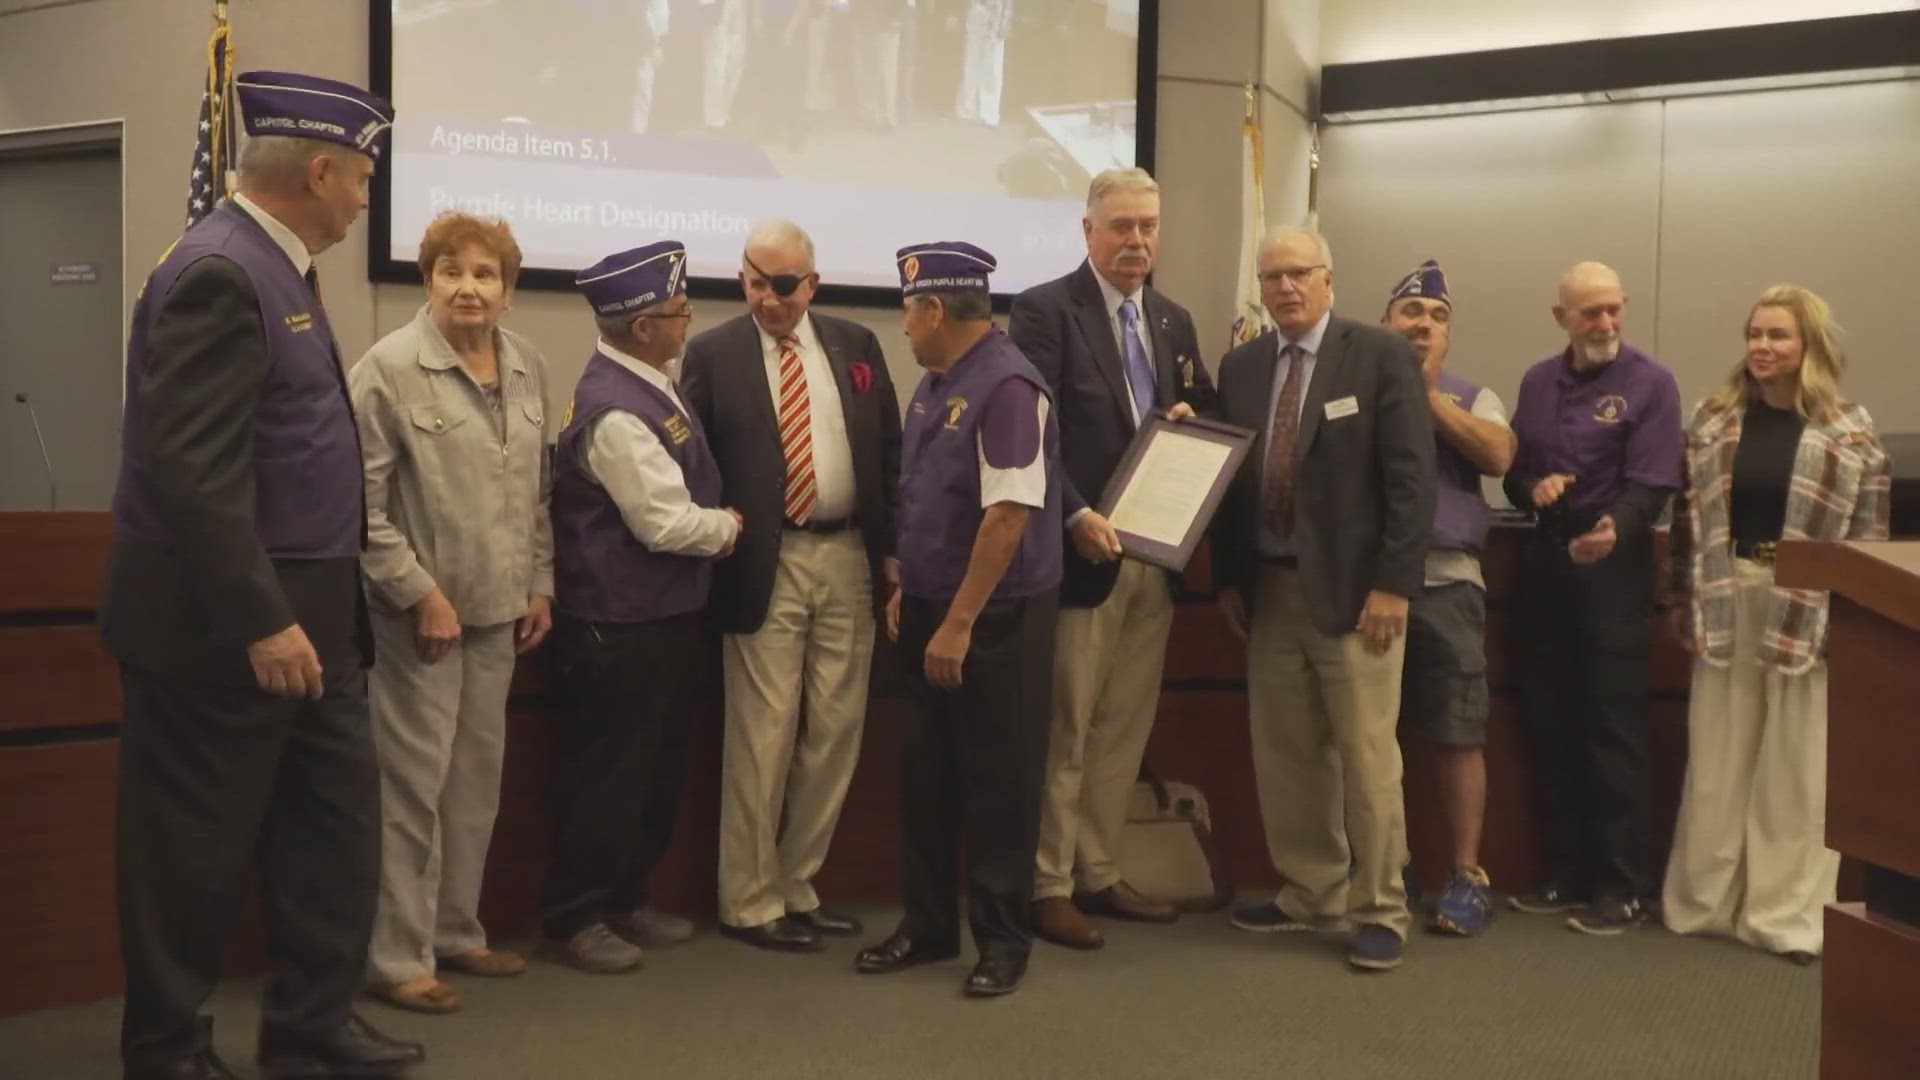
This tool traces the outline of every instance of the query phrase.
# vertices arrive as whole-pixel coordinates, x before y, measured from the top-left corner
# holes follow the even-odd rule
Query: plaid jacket
[[[1705,400],[1695,407],[1685,434],[1685,485],[1678,498],[1670,535],[1673,597],[1687,604],[1689,628],[1696,651],[1708,663],[1724,667],[1732,656],[1735,570],[1731,546],[1729,514],[1733,467],[1742,432],[1742,408],[1717,408]],[[1888,537],[1891,464],[1875,433],[1867,409],[1847,402],[1832,422],[1806,424],[1795,458],[1781,539],[1872,540]],[[1824,655],[1829,602],[1826,591],[1773,587],[1760,654],[1766,664],[1788,674],[1806,673]]]

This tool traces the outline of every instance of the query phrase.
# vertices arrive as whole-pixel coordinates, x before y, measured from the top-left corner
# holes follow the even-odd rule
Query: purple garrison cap
[[[685,292],[685,247],[678,241],[660,241],[612,255],[579,272],[576,283],[598,317],[617,317],[657,305]]]
[[[312,138],[348,146],[378,161],[381,154],[380,139],[393,123],[395,111],[387,101],[349,84],[302,74],[264,70],[241,73],[234,78],[248,136],[282,136]]]
[[[994,256],[978,247],[964,242],[936,242],[913,245],[898,250],[897,259],[903,296],[912,296],[925,291],[989,291],[988,276],[998,266]]]
[[[1429,259],[1424,262],[1414,271],[1401,280],[1394,288],[1388,300],[1389,305],[1405,297],[1423,297],[1436,300],[1451,306],[1445,274],[1435,260]]]

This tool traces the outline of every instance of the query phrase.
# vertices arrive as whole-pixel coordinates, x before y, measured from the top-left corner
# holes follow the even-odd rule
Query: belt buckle
[[[1751,545],[1750,560],[1760,564],[1770,566],[1775,564],[1777,546],[1775,542],[1759,542]]]

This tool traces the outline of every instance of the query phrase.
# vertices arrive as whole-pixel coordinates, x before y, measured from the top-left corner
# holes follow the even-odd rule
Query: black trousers
[[[226,932],[238,913],[235,901],[248,862],[259,862],[271,981],[266,990],[262,1027],[292,1037],[330,1035],[346,1022],[352,996],[362,987],[379,881],[380,795],[363,666],[329,664],[324,694],[319,700],[279,698],[256,688],[199,685],[123,666],[124,719],[116,826],[117,891],[126,991],[121,1050],[128,1068],[174,1060],[197,1046],[199,1011],[218,980]]]
[[[1651,534],[1621,537],[1609,557],[1588,567],[1572,563],[1563,532],[1545,529],[1526,542],[1518,601],[1521,691],[1536,781],[1543,797],[1544,855],[1550,880],[1576,894],[1617,900],[1650,897],[1658,888],[1650,862],[1651,781],[1647,737],[1651,637],[1655,569]]]
[[[540,906],[546,935],[561,940],[604,918],[625,916],[648,903],[647,879],[668,848],[675,828],[688,757],[694,699],[700,673],[702,635],[697,615],[640,624],[593,624],[563,615],[555,621],[554,642],[570,726],[557,760],[553,791],[558,827],[553,862],[543,888]]]
[[[903,781],[903,932],[929,946],[958,945],[960,922],[957,870],[964,842],[968,923],[982,958],[1025,959],[1031,948],[1030,906],[1033,898],[1040,804],[1047,756],[1057,595],[1052,591],[1032,597],[991,601],[975,622],[959,688],[940,689],[927,682],[923,667],[926,647],[945,614],[946,604],[905,597],[902,604],[899,642],[913,704],[906,718]]]

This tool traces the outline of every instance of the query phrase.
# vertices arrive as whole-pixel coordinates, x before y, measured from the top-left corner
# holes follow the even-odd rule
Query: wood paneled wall
[[[0,1014],[110,996],[120,991],[111,853],[119,700],[114,670],[91,624],[103,575],[108,525],[105,514],[0,514],[0,822],[0,953],[33,977],[0,981]],[[1253,785],[1245,707],[1244,650],[1220,622],[1212,598],[1194,590],[1179,603],[1150,761],[1163,777],[1195,783],[1210,801],[1225,881],[1242,888],[1277,885],[1266,855]],[[486,878],[482,912],[494,931],[509,935],[535,927],[535,905],[551,839],[545,786],[562,718],[552,708],[545,654],[524,659],[513,688],[501,811]],[[820,887],[833,900],[890,903],[897,897],[901,690],[899,657],[884,643],[876,662],[863,754]],[[1485,864],[1502,890],[1532,885],[1540,869],[1507,638],[1516,532],[1498,529],[1488,552],[1490,681],[1493,687]],[[708,677],[678,834],[655,883],[656,899],[667,908],[710,917],[714,906],[720,733],[716,646],[708,655]],[[1651,718],[1661,852],[1665,849],[1684,763],[1686,660],[1672,642],[1655,644],[1655,701]],[[1408,756],[1408,812],[1416,869],[1426,884],[1437,885],[1447,873],[1444,821],[1427,757],[1416,749]],[[235,967],[258,966],[258,929],[249,925],[236,934]],[[1189,585],[1205,581],[1205,566],[1194,567]]]

